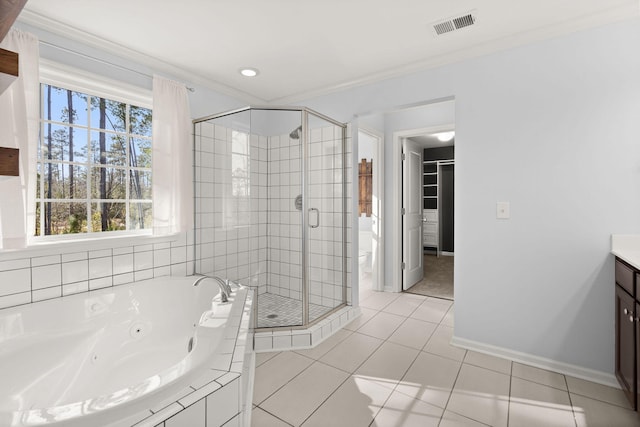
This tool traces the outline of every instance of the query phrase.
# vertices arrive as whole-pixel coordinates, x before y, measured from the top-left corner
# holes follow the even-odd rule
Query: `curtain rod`
[[[143,72],[104,60],[64,47],[48,42],[40,40],[39,43],[48,46],[92,60],[112,67],[118,68],[122,70],[131,72],[151,79],[153,78],[153,76]],[[185,86],[187,90],[191,92],[195,92],[195,89],[192,87]]]

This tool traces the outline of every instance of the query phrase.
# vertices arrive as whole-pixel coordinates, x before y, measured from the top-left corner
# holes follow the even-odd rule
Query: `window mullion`
[[[86,191],[87,197],[86,197],[87,221],[87,233],[93,233],[93,222],[92,220],[93,216],[91,200],[92,198],[91,190],[92,162],[91,160],[93,155],[91,144],[91,134],[92,130],[91,115],[92,102],[94,97],[88,94],[87,112],[88,116],[87,121],[88,126],[87,133],[87,168]]]
[[[127,104],[126,109],[126,113],[125,128],[126,132],[125,141],[125,155],[126,159],[125,182],[125,196],[126,194],[125,213],[126,217],[125,218],[126,230],[131,230],[130,221],[130,188],[131,170],[130,147],[130,133],[131,129],[130,124],[130,106],[131,105]]]

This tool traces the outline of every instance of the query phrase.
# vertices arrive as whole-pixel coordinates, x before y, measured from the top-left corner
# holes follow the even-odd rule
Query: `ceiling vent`
[[[440,35],[452,32],[467,27],[471,26],[475,24],[477,20],[477,15],[475,10],[465,14],[440,21],[433,23],[432,25],[435,35]]]

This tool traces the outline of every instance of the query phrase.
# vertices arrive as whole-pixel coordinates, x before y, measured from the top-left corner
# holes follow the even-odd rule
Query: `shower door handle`
[[[320,223],[320,217],[319,210],[316,208],[310,208],[308,209],[309,215],[309,227],[311,228],[315,228],[319,227]],[[316,216],[315,221],[315,225],[312,224],[311,217],[311,213],[312,213],[315,212]]]

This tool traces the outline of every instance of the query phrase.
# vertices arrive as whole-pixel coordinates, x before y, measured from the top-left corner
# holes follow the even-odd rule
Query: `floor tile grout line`
[[[461,414],[455,411],[448,409],[446,409],[443,411],[452,413],[469,420],[472,421],[477,424],[488,427],[493,427],[493,426],[484,422],[479,421],[470,417],[466,415]],[[443,412],[443,418],[441,419],[441,423],[444,418],[444,414]]]
[[[267,413],[273,417],[284,423],[289,426],[294,427],[293,424],[289,423],[281,418],[258,405],[258,406],[255,407],[258,408],[263,411]]]
[[[384,407],[394,393],[399,393],[405,396],[413,398],[415,400],[420,400],[396,390],[397,388],[403,380],[420,355],[420,353],[423,351],[419,350],[418,351],[412,362],[408,366],[403,374],[391,390],[391,392],[383,404],[375,415],[374,415],[369,427],[374,423],[377,416]],[[388,342],[392,344],[397,344],[387,340],[394,334],[392,333],[388,338],[384,340],[381,346]],[[394,332],[405,322],[403,322],[394,331]],[[427,402],[424,402],[436,407],[436,405],[433,405]],[[406,318],[409,319],[408,315]],[[444,415],[444,408],[443,413]]]
[[[418,350],[416,356],[406,370],[399,381],[394,381],[393,387],[387,387],[391,392],[386,398],[383,404],[379,406],[369,425],[375,422],[376,418],[395,393],[399,393],[410,398],[415,398],[398,390],[398,387],[406,376],[406,375],[422,352],[435,355],[450,360],[460,363],[457,374],[445,406],[442,410],[442,414],[439,424],[443,421],[445,412],[449,411],[467,419],[473,420],[473,418],[460,414],[447,408],[451,401],[461,370],[465,364],[501,374],[506,375],[503,372],[465,362],[465,361],[470,352],[465,350],[462,360],[452,359],[448,357],[426,351],[425,348],[432,339],[435,332],[440,326],[453,327],[452,320],[445,320],[449,314],[453,310],[454,304],[451,304],[445,313],[437,323],[428,322],[437,325],[427,339],[426,343],[419,349],[391,341],[391,337],[404,325],[409,318],[416,320],[425,321],[411,317],[415,312],[427,299],[425,298],[420,305],[415,308],[408,314],[400,314],[386,311],[394,302],[398,302],[399,296],[387,303],[384,307],[376,309],[366,308],[374,313],[372,316],[355,330],[348,330],[349,334],[342,340],[334,344],[325,352],[316,359],[312,357],[296,353],[312,360],[311,364],[289,380],[285,385],[289,383],[316,363],[320,363],[331,367],[347,374],[346,379],[339,384],[313,411],[303,422],[307,422],[309,418],[321,408],[348,380],[356,375],[355,372],[363,366],[381,347],[387,343],[392,343],[413,350]],[[344,370],[327,364],[319,360],[325,355],[355,332],[367,337],[374,338],[381,341],[375,348],[371,350],[362,362],[350,372]],[[575,408],[573,404],[572,394],[596,401],[613,408],[629,410],[629,407],[596,398],[580,391],[574,393],[569,389],[567,376],[563,375],[564,382],[566,386],[566,390],[561,389],[544,383],[514,375],[514,362],[510,360],[508,401],[507,414],[507,422],[509,423],[511,415],[511,410],[513,383],[514,378],[524,381],[529,381],[532,383],[567,393],[571,405],[574,418],[574,424],[578,424]],[[405,319],[385,338],[376,337],[358,331],[381,312],[392,315],[398,316]],[[282,388],[268,396],[267,399]]]
[[[302,425],[334,394],[340,387],[354,375],[355,371],[371,357],[380,347],[384,342],[383,340],[369,355],[362,363],[357,366],[353,372],[348,372],[344,370],[328,364],[323,362],[318,359],[302,371],[297,375],[289,380],[286,384],[281,387],[264,400],[262,402],[266,401],[270,397],[289,383],[296,377],[306,370],[315,363],[320,363],[324,365],[329,366],[333,368],[341,371],[348,374],[344,381],[343,381],[315,408],[307,418],[305,418],[301,424]],[[351,336],[356,333],[355,331],[348,336]],[[343,339],[340,343],[344,341]]]
[[[448,398],[443,411],[443,414],[439,423],[440,425],[444,417],[444,413],[448,411],[464,417],[479,423],[486,425],[486,424],[482,422],[469,417],[465,415],[459,414],[457,412],[447,409],[454,391],[457,382],[462,368],[465,363],[464,361],[468,353],[468,350],[464,349],[464,355],[460,361],[460,365],[458,371]],[[438,324],[438,326],[449,326],[442,323],[446,317],[446,312]],[[453,302],[447,311],[447,314],[454,305]],[[486,370],[496,372],[489,369]],[[432,335],[435,333],[435,329]],[[425,348],[428,343],[425,344]],[[446,359],[455,360],[448,358]],[[429,340],[432,338],[430,336]],[[434,353],[426,352],[432,354]],[[444,357],[443,355],[439,357]],[[472,365],[468,364],[471,366],[476,366]]]
[[[531,379],[527,378],[524,378],[521,376],[511,374],[513,377],[518,379],[547,387],[555,389],[555,390],[568,392],[569,391],[568,387],[567,389],[563,389],[556,386],[550,385],[547,383],[545,383]],[[564,375],[552,371],[548,371],[560,375]],[[518,363],[516,362],[511,362],[514,363]],[[565,382],[566,384],[566,379]]]
[[[449,391],[449,396],[444,406],[443,414],[441,418],[440,423],[442,422],[442,418],[444,417],[444,412],[446,412],[452,396],[461,371],[463,364],[462,360],[461,362],[460,360],[460,366],[458,367],[458,371],[457,373],[450,392]]]
[[[324,403],[328,401],[337,391],[339,389],[353,376],[352,372],[351,374],[348,374],[346,378],[317,406],[311,413],[308,417],[304,419],[300,425],[301,426],[303,426],[313,415],[315,413],[324,405]],[[331,366],[332,368],[337,369],[339,369],[332,366]],[[341,370],[343,372],[347,372],[342,370]],[[323,362],[318,362],[321,363]]]
[[[298,350],[288,350],[286,351],[291,351],[299,355],[310,359],[316,361],[318,361],[328,353],[334,348],[345,340],[349,338],[356,331],[348,331],[349,333],[346,337],[342,339],[332,346],[325,352],[317,358],[314,358],[310,356],[300,353],[300,351],[309,350],[311,350],[315,348]],[[322,343],[318,344],[318,346],[323,345],[324,341]],[[331,338],[330,336],[327,340]]]
[[[578,427],[577,422],[577,418],[576,413],[571,396],[571,394],[569,390],[568,382],[565,375],[562,375],[566,386],[567,388],[567,394],[569,399],[569,403],[570,403],[573,416],[575,427]]]
[[[279,387],[270,394],[259,403],[258,406],[262,404],[280,390],[287,385],[294,379],[300,375],[305,371],[312,365],[316,362],[312,361],[309,366],[308,366],[292,377],[281,386]],[[274,358],[270,359],[271,360],[278,356],[277,354]],[[281,352],[278,354],[282,354],[285,352]],[[301,355],[300,355],[298,356],[305,357]]]
[[[339,369],[327,364],[322,362],[318,360],[314,360],[308,367],[304,369],[298,374],[293,377],[283,385],[271,394],[260,403],[261,404],[265,402],[275,394],[304,372],[316,363],[318,363],[335,369]],[[345,382],[350,378],[351,374],[348,374],[344,381],[339,384],[322,403],[314,409],[309,417],[305,418],[300,425],[304,424],[311,415],[316,412],[319,407]],[[342,372],[346,372],[341,370]],[[290,425],[292,424],[286,423]],[[263,409],[265,408],[260,408]]]
[[[510,364],[509,383],[509,388],[507,402],[508,402],[507,407],[507,427],[509,426],[510,418],[511,401],[512,387],[513,378],[514,378],[512,374],[513,372],[513,363]]]
[[[636,412],[627,404],[625,404],[625,406],[614,403],[591,396],[588,395],[584,393],[575,392],[575,391],[568,390],[570,396],[572,394],[595,401],[597,402],[615,407],[615,408],[619,408]],[[596,384],[601,385],[603,384],[593,383]],[[587,381],[589,380],[584,380]],[[604,386],[607,387],[609,386]]]
[[[356,333],[365,336],[381,340],[381,343],[373,349],[367,357],[351,372],[347,372],[334,366],[327,365],[344,372],[348,373],[348,377],[322,402],[320,404],[303,422],[301,426],[342,386],[350,378],[354,376],[356,371],[362,366],[388,341],[388,336],[386,339],[382,339],[358,332],[358,330],[364,326],[367,322],[371,320],[384,309],[381,308],[366,322],[348,336],[351,336]],[[399,382],[395,384],[385,402],[386,403],[395,390]],[[419,350],[414,361],[409,366],[402,377],[403,379],[410,367],[415,361],[420,354]],[[383,404],[374,415],[371,422],[374,422],[376,416],[384,406]],[[401,322],[389,336],[390,336],[405,322]],[[324,364],[325,363],[319,360],[317,361]],[[397,298],[393,300],[394,302]]]

